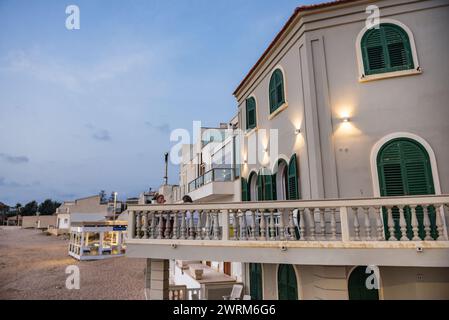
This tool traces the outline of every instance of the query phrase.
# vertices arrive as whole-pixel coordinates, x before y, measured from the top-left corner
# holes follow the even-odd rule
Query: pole
[[[113,219],[114,223],[116,219],[115,214],[116,216],[116,206],[117,196],[117,192],[112,193],[114,194],[113,210]]]
[[[164,185],[168,185],[168,158],[169,154],[167,152],[164,154],[165,162],[165,172],[164,181]]]

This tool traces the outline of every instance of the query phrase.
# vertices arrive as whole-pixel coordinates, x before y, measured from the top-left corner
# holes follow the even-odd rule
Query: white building
[[[240,144],[240,179],[235,181],[233,194],[212,203],[207,201],[186,205],[152,206],[131,206],[128,247],[129,257],[148,258],[148,268],[167,271],[160,274],[149,273],[154,281],[168,282],[168,259],[211,261],[229,261],[243,266],[242,278],[246,293],[257,299],[449,299],[449,244],[447,230],[449,195],[449,150],[448,65],[449,39],[449,0],[414,1],[410,0],[345,0],[297,8],[282,30],[234,92],[238,105],[237,123],[244,132],[244,140]],[[367,5],[377,5],[381,12],[379,28],[367,28]],[[169,298],[168,285],[149,288],[151,299]],[[198,211],[202,216],[197,225],[188,225],[187,212]],[[197,199],[196,192],[203,173],[199,170],[194,190],[186,190]],[[174,219],[173,227],[161,229],[163,219]],[[366,280],[373,273],[378,285],[367,287]],[[214,199],[214,190],[205,189],[204,199]]]

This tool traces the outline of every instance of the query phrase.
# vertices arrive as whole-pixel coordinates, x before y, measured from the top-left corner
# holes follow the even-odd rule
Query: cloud
[[[92,138],[96,139],[94,140],[105,141],[110,141],[111,139],[110,135],[108,130],[102,129],[96,131],[92,134]]]
[[[84,91],[93,85],[106,81],[117,79],[134,70],[138,70],[149,63],[151,54],[146,51],[133,53],[125,52],[121,54],[113,56],[108,56],[89,65],[74,65],[68,61],[63,61],[53,57],[47,56],[37,50],[30,51],[16,50],[8,53],[5,58],[6,62],[6,68],[1,68],[11,72],[28,74],[30,76],[39,80],[62,86],[71,91],[78,93]]]
[[[158,130],[161,133],[165,134],[169,134],[170,132],[170,127],[168,123],[164,123],[159,125],[155,125],[147,121],[144,123],[150,128]]]
[[[15,156],[3,153],[0,153],[0,158],[9,163],[16,164],[27,163],[29,162],[29,158],[25,156]]]
[[[9,181],[4,178],[5,177],[0,177],[0,187],[18,188],[22,188],[35,187],[40,186],[41,183],[38,181],[34,181],[33,183],[29,184],[22,184],[15,181]]]

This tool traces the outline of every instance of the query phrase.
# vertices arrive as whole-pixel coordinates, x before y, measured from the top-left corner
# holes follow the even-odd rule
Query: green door
[[[401,138],[390,141],[382,147],[378,154],[377,162],[381,195],[386,197],[417,195],[429,195],[435,193],[431,166],[429,156],[427,152],[423,146],[414,140],[406,138]],[[417,216],[419,224],[419,236],[424,239],[423,215],[423,208],[417,207]],[[393,208],[393,219],[395,223],[395,234],[396,238],[400,238],[399,217],[399,212],[398,208]],[[405,215],[408,227],[407,230],[407,236],[411,239],[412,237],[410,208],[405,208]],[[430,218],[432,226],[432,234],[435,238],[435,210],[430,207]],[[387,227],[387,213],[384,207],[384,218],[385,224]],[[387,239],[391,237],[386,226],[385,231]]]
[[[359,266],[352,271],[349,278],[348,285],[349,300],[379,300],[379,296],[378,289],[372,288],[374,289],[369,289],[367,285],[366,286],[367,278],[371,276],[372,272],[366,273],[367,267],[365,266]]]
[[[251,299],[254,300],[263,300],[263,296],[262,277],[262,269],[261,264],[251,263],[250,266],[250,291]]]
[[[278,273],[278,294],[279,300],[298,300],[298,294],[297,281],[294,269],[292,265],[285,265],[283,264],[279,266]]]

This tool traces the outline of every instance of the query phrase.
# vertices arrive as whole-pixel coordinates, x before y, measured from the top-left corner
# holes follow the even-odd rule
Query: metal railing
[[[235,168],[215,168],[208,171],[203,175],[190,182],[188,186],[189,193],[209,183],[216,182],[222,182],[233,181],[235,176],[234,172]]]

